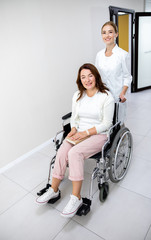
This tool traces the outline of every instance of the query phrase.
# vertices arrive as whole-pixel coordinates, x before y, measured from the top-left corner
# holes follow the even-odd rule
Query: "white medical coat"
[[[105,49],[102,50],[97,53],[96,58],[95,65],[100,73],[102,80],[107,86],[111,92],[116,102],[117,100],[118,102],[119,96],[123,88],[123,86],[128,86],[129,88],[132,80],[132,77],[130,73],[130,57],[128,53],[124,50],[115,45],[116,46],[112,49],[112,53],[113,53],[110,57],[106,57],[105,54]],[[121,103],[120,110],[120,115],[119,117],[122,123],[124,122],[125,114],[126,103]]]

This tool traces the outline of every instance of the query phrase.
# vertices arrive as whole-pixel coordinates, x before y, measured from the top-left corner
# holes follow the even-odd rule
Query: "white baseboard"
[[[5,166],[1,168],[0,169],[0,174],[5,172],[7,170],[20,162],[24,160],[28,157],[29,157],[33,154],[39,151],[43,148],[52,143],[54,138],[51,138],[51,139],[38,146],[25,154],[21,156],[15,160]]]

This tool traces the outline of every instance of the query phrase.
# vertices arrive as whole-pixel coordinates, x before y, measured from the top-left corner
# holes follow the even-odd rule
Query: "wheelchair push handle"
[[[123,103],[121,98],[119,96],[118,100],[119,104],[120,102]],[[125,101],[124,102],[127,100],[125,96],[123,97],[125,97]]]

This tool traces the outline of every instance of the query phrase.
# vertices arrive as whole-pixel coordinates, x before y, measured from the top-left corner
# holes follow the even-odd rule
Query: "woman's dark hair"
[[[93,75],[94,75],[96,83],[96,87],[98,90],[100,92],[108,94],[107,91],[109,91],[109,90],[102,81],[101,77],[96,67],[93,65],[89,63],[85,63],[87,64],[83,64],[79,69],[77,78],[76,82],[79,90],[80,91],[79,96],[77,100],[78,101],[82,96],[85,90],[86,90],[82,84],[81,79],[81,72],[83,69],[87,69],[90,70]]]

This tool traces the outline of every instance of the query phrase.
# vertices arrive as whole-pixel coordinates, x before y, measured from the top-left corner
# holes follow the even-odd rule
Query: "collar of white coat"
[[[113,47],[112,52],[113,53],[117,52],[119,47],[118,46],[117,44]],[[105,54],[106,49],[105,47],[104,52]]]

